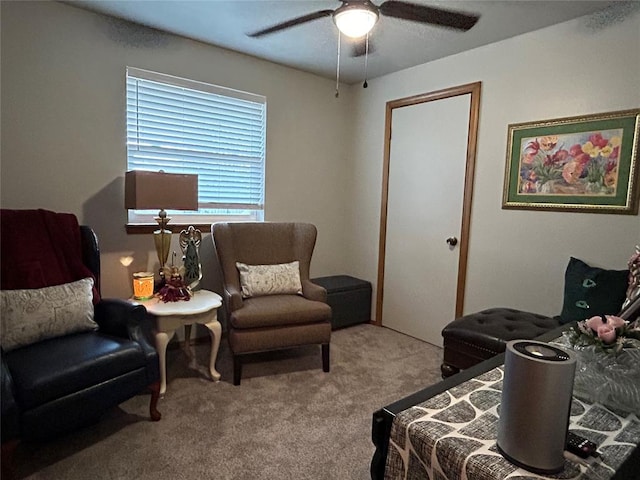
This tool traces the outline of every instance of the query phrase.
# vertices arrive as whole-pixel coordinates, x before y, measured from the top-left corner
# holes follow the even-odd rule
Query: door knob
[[[458,241],[458,239],[457,238],[452,236],[446,239],[446,243],[450,245],[450,246],[454,246],[457,245]]]

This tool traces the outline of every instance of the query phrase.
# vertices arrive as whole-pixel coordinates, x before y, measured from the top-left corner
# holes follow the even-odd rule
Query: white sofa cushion
[[[98,326],[94,320],[93,291],[94,280],[90,277],[70,283],[37,289],[4,290],[0,292],[2,321],[0,342],[3,349],[7,351],[44,340],[82,331],[96,330]]]
[[[302,288],[300,276],[299,261],[294,261],[286,264],[262,265],[248,265],[240,262],[236,262],[236,266],[239,272],[243,299],[256,296],[280,294],[302,294]]]

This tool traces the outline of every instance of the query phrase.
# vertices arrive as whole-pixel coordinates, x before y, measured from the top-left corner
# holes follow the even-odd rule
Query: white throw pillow
[[[243,298],[247,298],[256,296],[280,294],[302,294],[302,288],[298,261],[294,261],[286,264],[262,265],[249,265],[242,263],[236,262],[236,266],[239,272]]]
[[[99,327],[94,321],[93,290],[93,278],[86,278],[71,283],[38,289],[6,290],[1,291],[1,311],[2,317],[0,342],[3,349],[7,351],[47,339],[57,337],[76,332],[95,330]]]

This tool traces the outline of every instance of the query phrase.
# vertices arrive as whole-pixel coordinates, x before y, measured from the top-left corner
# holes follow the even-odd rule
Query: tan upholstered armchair
[[[317,234],[316,226],[305,223],[251,223],[218,223],[211,226],[212,237],[222,270],[224,287],[224,300],[227,313],[228,338],[233,357],[234,385],[239,385],[241,377],[241,357],[246,354],[313,344],[322,344],[322,365],[325,372],[330,370],[329,351],[331,332],[331,309],[326,303],[326,290],[309,281],[309,268]],[[290,288],[297,283],[302,290],[296,294],[297,288]]]

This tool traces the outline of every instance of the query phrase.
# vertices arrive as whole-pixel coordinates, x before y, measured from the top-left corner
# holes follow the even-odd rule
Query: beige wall
[[[150,236],[125,234],[126,213],[123,204],[123,178],[126,167],[125,128],[125,67],[132,66],[265,95],[268,114],[266,193],[266,219],[273,221],[307,221],[318,225],[319,235],[311,273],[316,276],[343,272],[346,264],[345,210],[347,179],[342,173],[347,162],[347,138],[350,121],[350,88],[343,84],[339,100],[334,98],[335,82],[233,52],[135,26],[56,2],[1,2],[2,94],[1,199],[2,208],[44,208],[75,213],[81,222],[94,226],[101,242],[104,296],[126,297],[131,294],[130,272],[152,268],[157,261]],[[209,235],[202,246],[205,277],[214,267]],[[120,265],[119,257],[132,254],[135,259],[129,270]],[[214,287],[215,279],[205,278],[205,286]]]
[[[350,247],[349,257],[353,274],[376,282],[377,269],[385,106],[386,101],[478,81],[482,81],[482,93],[474,197],[473,201],[465,312],[496,306],[509,306],[553,315],[561,312],[564,269],[571,255],[600,267],[624,269],[635,244],[640,243],[640,220],[638,216],[501,210],[508,124],[640,107],[640,15],[637,9],[578,19],[416,67],[370,81],[368,90],[356,90],[355,141],[352,154],[353,178]]]
[[[501,210],[507,124],[640,107],[640,15],[627,11],[620,15],[586,17],[369,81],[369,89],[341,86],[340,100],[333,99],[333,81],[188,40],[134,27],[57,2],[1,2],[2,91],[1,198],[2,208],[45,208],[76,213],[82,222],[93,225],[101,238],[105,296],[129,296],[129,272],[153,266],[155,257],[149,236],[124,233],[123,174],[125,170],[124,77],[127,65],[199,80],[265,95],[268,103],[266,219],[271,220],[304,220],[318,224],[319,238],[311,273],[315,275],[347,273],[376,282],[385,101],[476,81],[483,81],[475,190],[470,241],[466,312],[500,304],[551,314],[559,313],[564,270],[570,254],[598,266],[623,269],[635,243],[640,242],[639,216],[562,213]],[[208,237],[203,243],[205,274],[213,269],[212,251]],[[119,265],[119,257],[132,254],[136,259],[128,271]],[[205,286],[212,286],[212,278],[205,278]]]

